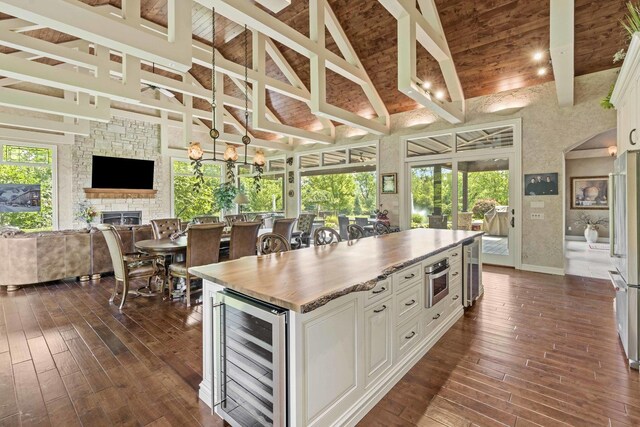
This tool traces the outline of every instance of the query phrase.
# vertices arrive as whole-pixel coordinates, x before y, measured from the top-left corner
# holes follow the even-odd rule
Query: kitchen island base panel
[[[420,315],[398,327],[391,336],[396,337],[396,332],[418,320],[421,329],[418,340],[412,347],[400,355],[394,338],[392,342],[392,364],[367,385],[365,338],[363,332],[365,328],[365,294],[353,293],[332,302],[310,313],[303,314],[290,311],[288,330],[289,348],[289,426],[303,426],[354,425],[366,415],[384,396],[439,340],[455,322],[463,316],[464,310],[461,305],[452,309],[441,319],[439,324],[429,331],[422,330],[429,322],[426,316]],[[204,322],[203,377],[199,390],[199,397],[211,407],[215,404],[213,390],[219,386],[213,367],[213,356],[207,349],[212,347],[206,343],[218,334],[216,322]],[[225,288],[205,280],[203,318],[212,319],[216,294]],[[325,381],[330,375],[340,373],[338,381]]]

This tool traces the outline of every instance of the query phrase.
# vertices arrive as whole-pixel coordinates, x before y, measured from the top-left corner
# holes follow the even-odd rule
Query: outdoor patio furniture
[[[197,216],[193,218],[193,222],[196,224],[210,224],[219,223],[221,219],[217,216],[212,216],[206,215],[204,216]]]
[[[363,238],[367,236],[367,234],[363,227],[357,224],[349,224],[347,227],[348,240],[353,240]]]
[[[282,218],[280,219],[276,219],[273,224],[272,232],[280,235],[284,237],[287,242],[291,242],[293,230],[298,219],[296,218]]]
[[[294,244],[295,247],[298,248],[304,245],[309,248],[310,242],[311,233],[315,218],[316,214],[303,214],[298,215],[297,227],[300,234],[297,238]]]
[[[509,206],[496,206],[484,215],[483,229],[488,235],[495,236],[507,236],[508,234],[509,222],[508,224]]]
[[[338,232],[332,228],[328,227],[321,227],[316,229],[314,233],[314,246],[322,246],[335,243],[341,242],[342,240]]]
[[[230,215],[226,215],[225,217],[225,221],[227,224],[227,226],[231,226],[236,222],[246,222],[248,217],[244,214],[232,214]]]
[[[339,233],[342,239],[347,239],[348,237],[347,227],[350,223],[349,218],[343,215],[339,215],[338,218]]]
[[[279,234],[275,233],[266,233],[259,236],[257,247],[258,255],[265,255],[275,253],[285,252],[291,250],[290,242],[283,236]]]
[[[229,260],[237,259],[245,256],[256,255],[256,247],[259,230],[262,225],[262,222],[245,222],[239,221],[234,223],[231,228],[229,254]]]

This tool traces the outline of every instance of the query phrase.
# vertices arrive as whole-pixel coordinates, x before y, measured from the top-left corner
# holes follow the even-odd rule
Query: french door
[[[435,159],[408,161],[406,181],[409,185],[409,196],[405,211],[410,215],[409,223],[411,228],[429,228],[459,230],[473,230],[484,231],[482,253],[483,263],[511,266],[515,266],[519,251],[519,201],[520,175],[516,154],[505,151],[501,153],[474,154],[461,154],[453,156],[439,156]]]

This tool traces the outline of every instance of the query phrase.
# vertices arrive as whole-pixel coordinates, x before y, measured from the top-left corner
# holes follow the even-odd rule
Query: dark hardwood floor
[[[362,421],[361,426],[469,426],[640,425],[640,380],[637,372],[628,370],[615,330],[612,302],[614,294],[608,282],[570,276],[558,277],[487,266],[484,279],[486,294]],[[131,298],[121,313],[107,302],[114,280],[106,277],[100,281],[84,283],[69,281],[26,287],[14,293],[0,292],[0,426],[33,425],[86,426],[119,425],[189,426],[194,425],[218,426],[223,424],[196,396],[201,374],[201,306],[186,309],[185,304],[163,302],[158,298]]]

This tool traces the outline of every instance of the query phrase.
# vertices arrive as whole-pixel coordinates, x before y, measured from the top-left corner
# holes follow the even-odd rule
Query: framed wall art
[[[397,194],[397,173],[386,173],[381,175],[381,194]]]
[[[526,196],[559,195],[558,188],[558,173],[537,173],[533,174],[524,174],[524,195]]]
[[[605,210],[609,209],[608,184],[608,176],[599,176],[595,177],[571,177],[571,209],[596,209]]]

